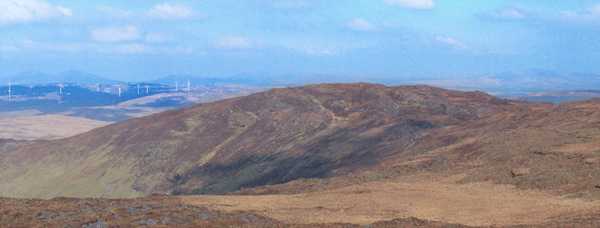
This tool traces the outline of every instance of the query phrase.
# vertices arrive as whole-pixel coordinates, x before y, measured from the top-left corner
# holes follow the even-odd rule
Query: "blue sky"
[[[310,77],[330,77],[334,80],[357,80],[380,79],[394,81],[406,79],[419,80],[466,80],[470,83],[497,83],[497,78],[510,72],[531,72],[535,70],[560,74],[586,73],[595,74],[600,72],[600,1],[584,0],[355,0],[235,0],[162,1],[144,0],[114,1],[104,0],[88,1],[53,0],[0,0],[0,77],[24,71],[36,71],[54,73],[70,70],[86,71],[112,79],[129,80],[147,80],[173,74],[189,74],[207,77],[223,77],[233,75],[250,75],[256,77]]]

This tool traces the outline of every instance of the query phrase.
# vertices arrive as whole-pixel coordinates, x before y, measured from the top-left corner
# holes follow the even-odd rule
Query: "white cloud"
[[[282,9],[299,9],[306,8],[310,6],[310,3],[306,0],[272,0],[270,4],[271,4],[272,7]]]
[[[376,29],[376,27],[368,21],[362,18],[356,18],[354,19],[353,19],[347,23],[347,27],[353,30],[360,31],[372,31]]]
[[[145,42],[150,43],[163,43],[168,41],[169,40],[168,37],[161,33],[147,33],[144,38]]]
[[[344,55],[355,50],[368,48],[373,47],[374,43],[368,42],[358,42],[354,41],[350,42],[342,39],[327,40],[319,39],[294,39],[290,40],[280,41],[281,42],[275,45],[304,55],[313,56],[339,56]]]
[[[588,9],[588,12],[592,14],[597,16],[600,15],[600,4],[597,4],[593,6]]]
[[[577,10],[565,11],[561,12],[561,15],[564,19],[576,21],[591,21],[600,19],[600,2],[599,4],[593,5],[590,7],[586,9],[575,11]]]
[[[110,44],[94,45],[87,47],[92,51],[104,54],[129,55],[169,55],[175,55],[190,54],[197,53],[192,48],[184,46],[167,46],[153,45],[141,43],[128,43],[124,44]]]
[[[13,52],[27,52],[25,51],[42,52],[69,53],[82,53],[80,52],[90,53],[124,55],[156,54],[160,55],[167,54],[179,55],[184,54],[197,54],[199,53],[192,48],[187,46],[151,44],[138,42],[120,43],[108,43],[86,42],[51,42],[35,41],[30,39],[26,39],[10,44],[0,44],[0,51]]]
[[[0,24],[6,24],[23,23],[27,22],[44,20],[54,18],[72,16],[72,10],[62,6],[49,4],[49,3],[43,0],[0,0]]]
[[[294,50],[307,55],[312,56],[334,56],[339,54],[340,50],[338,50],[334,47],[319,47],[311,45],[305,45],[307,46],[299,47],[295,47],[291,50]]]
[[[491,16],[498,19],[505,19],[516,20],[523,19],[527,17],[527,13],[519,8],[510,7],[508,8],[504,8],[491,13]]]
[[[135,43],[131,44],[129,44],[117,45],[112,51],[119,54],[139,54],[146,53],[148,48],[143,44]]]
[[[249,39],[245,37],[235,36],[231,36],[229,37],[225,37],[220,39],[215,43],[215,47],[219,48],[220,49],[229,49],[233,50],[238,49],[246,49],[253,48],[253,43]]]
[[[161,19],[185,19],[194,16],[194,12],[193,9],[187,6],[179,4],[166,3],[162,3],[154,6],[147,13],[149,16]]]
[[[35,51],[50,52],[73,53],[78,52],[85,49],[85,44],[76,42],[70,43],[45,42],[40,42],[29,39],[25,39],[23,40],[17,41],[10,45],[11,49],[9,50],[17,51],[15,50],[22,51]]]
[[[111,27],[101,28],[95,29],[91,31],[91,37],[94,41],[101,42],[115,42],[132,41],[136,40],[140,38],[140,33],[137,27],[129,25],[131,26],[117,27]]]
[[[133,15],[133,12],[127,10],[116,8],[109,6],[98,6],[97,9],[100,12],[108,16],[112,17],[121,18],[125,18],[129,17]]]
[[[384,0],[384,2],[390,5],[400,6],[406,8],[424,10],[433,9],[435,6],[435,2],[432,0]]]
[[[195,52],[192,48],[183,46],[158,46],[141,43],[128,43],[126,44],[109,44],[93,45],[88,47],[91,51],[95,51],[99,53],[105,54],[128,55],[159,55],[172,54],[176,55],[187,54],[191,54]]]
[[[464,49],[468,47],[463,43],[455,38],[447,36],[438,36],[436,37],[435,36],[435,41],[436,41],[442,44],[447,45],[454,48],[459,49]]]

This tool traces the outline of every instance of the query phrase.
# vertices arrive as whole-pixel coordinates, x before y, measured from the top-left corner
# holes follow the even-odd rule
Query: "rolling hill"
[[[516,157],[512,155],[545,157],[526,151],[503,151],[487,155],[480,144],[484,139],[475,138],[488,134],[501,134],[507,129],[518,127],[522,121],[540,122],[534,117],[552,114],[552,107],[501,100],[479,92],[458,92],[423,86],[393,87],[365,84],[339,84],[277,89],[244,97],[231,99],[176,111],[170,111],[101,128],[67,139],[30,145],[5,154],[0,160],[1,195],[15,197],[95,196],[112,197],[128,197],[159,193],[183,194],[202,193],[227,193],[245,188],[284,183],[303,178],[326,178],[369,169],[384,169],[389,161],[399,160],[392,165],[405,169],[442,169],[455,162],[457,169],[477,161],[484,164],[489,161],[483,159],[490,156],[504,161],[485,165],[489,169],[509,165]],[[513,182],[508,171],[504,175],[487,177],[500,181]],[[484,171],[465,179],[483,179]],[[412,161],[411,165],[399,165]],[[61,186],[54,183],[70,183]]]
[[[0,182],[0,195],[12,197],[35,197],[48,198],[58,196],[97,197],[131,197],[159,193],[175,194],[228,193],[250,188],[286,192],[286,183],[309,178],[322,178],[351,183],[361,178],[379,179],[426,173],[438,175],[463,175],[459,182],[491,181],[526,188],[550,190],[558,193],[593,197],[597,195],[595,176],[600,175],[595,140],[600,135],[596,127],[600,118],[600,103],[593,101],[556,106],[504,100],[479,92],[458,92],[423,86],[388,87],[369,84],[329,84],[274,90],[144,117],[96,129],[84,134],[65,139],[29,145],[4,153],[0,160]]]
[[[466,122],[512,106],[508,103],[480,93],[461,93],[426,87],[411,87],[389,88],[377,85],[356,84],[352,85],[329,85],[275,90],[171,112],[166,112],[97,129],[85,134],[62,140],[32,145],[4,154],[0,162],[2,166],[0,191],[4,196],[19,197],[88,196],[121,197],[139,196],[157,192],[179,194],[202,193],[224,193],[248,187],[283,183],[301,178],[329,177],[376,165],[384,158],[413,145],[425,132]],[[66,186],[53,183],[68,183]]]
[[[562,226],[571,224],[588,225],[598,224],[599,205],[600,153],[600,100],[594,100],[557,105],[504,100],[479,92],[460,92],[425,86],[386,87],[382,85],[360,84],[325,84],[272,90],[129,120],[65,139],[40,142],[0,141],[0,196],[22,198],[85,197],[128,198],[157,194],[178,195],[165,197],[186,207],[204,207],[226,213],[250,212],[289,224],[333,224],[337,223],[370,224],[404,224],[412,218],[473,226],[514,225]],[[41,204],[71,205],[71,210],[86,200],[65,201],[60,198],[50,201],[8,200],[9,205],[18,205],[7,214]],[[142,198],[129,202],[153,205],[154,198]],[[198,221],[196,217],[186,217],[190,222]],[[18,219],[16,214],[6,219]]]

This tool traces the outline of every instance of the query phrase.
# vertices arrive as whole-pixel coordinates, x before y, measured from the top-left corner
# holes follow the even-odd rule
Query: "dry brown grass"
[[[65,138],[89,131],[89,130],[109,124],[109,122],[98,121],[84,118],[61,115],[34,115],[32,116],[27,115],[23,116],[8,116],[0,117],[0,138],[20,140],[47,140]]]
[[[450,181],[435,181],[411,180],[400,182],[375,182],[326,191],[292,195],[230,196],[192,196],[180,197],[184,203],[228,211],[250,211],[289,223],[300,223],[304,224],[346,222],[357,224],[366,224],[378,221],[409,217],[477,226],[496,225],[537,224],[546,222],[553,217],[586,213],[600,209],[600,203],[587,202],[577,199],[567,199],[541,192],[519,190],[509,185],[497,185],[489,183],[455,184]]]
[[[600,142],[596,141],[592,141],[594,142],[581,143],[571,144],[567,144],[556,147],[555,151],[570,154],[574,154],[591,155],[595,155],[593,154],[600,151]]]

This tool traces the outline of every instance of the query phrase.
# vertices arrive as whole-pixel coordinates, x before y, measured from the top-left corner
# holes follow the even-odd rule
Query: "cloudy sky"
[[[562,73],[600,73],[600,0],[393,0],[177,0],[173,1],[135,0],[121,1],[99,0],[82,1],[60,0],[0,0],[0,76],[26,71],[54,73],[70,70],[86,71],[114,79],[129,80],[143,80],[173,74],[187,74],[216,77],[245,74],[284,77],[288,75],[327,75],[350,78],[384,78],[388,79],[429,77],[453,79],[469,75],[492,75],[536,69]]]

